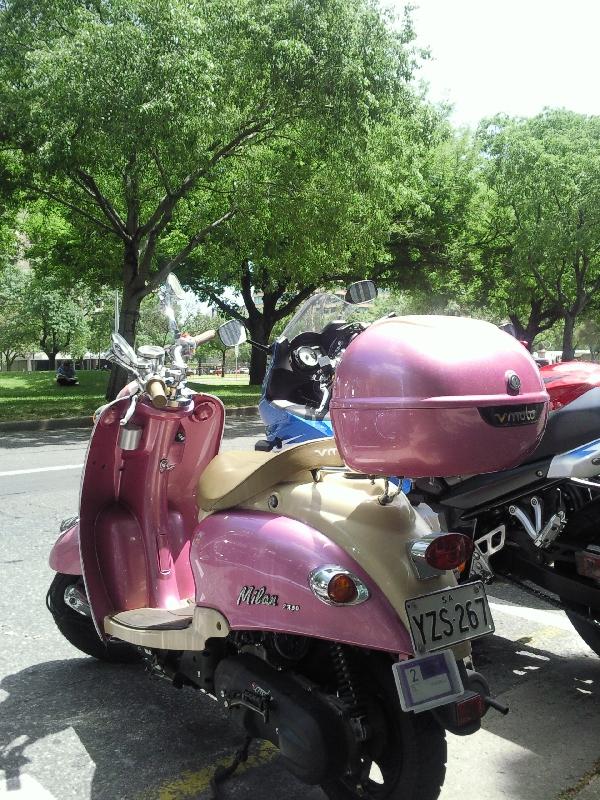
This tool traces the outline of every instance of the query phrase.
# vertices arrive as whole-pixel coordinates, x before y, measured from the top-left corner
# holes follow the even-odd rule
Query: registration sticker
[[[396,663],[392,667],[402,709],[406,712],[411,711],[418,712],[427,710],[450,703],[463,695],[464,689],[453,652],[449,650],[443,650],[435,653]]]

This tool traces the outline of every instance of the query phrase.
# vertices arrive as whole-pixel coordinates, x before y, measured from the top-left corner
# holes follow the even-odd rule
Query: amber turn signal
[[[346,604],[354,602],[358,596],[358,590],[353,580],[349,575],[342,573],[338,573],[332,577],[328,584],[327,593],[331,601],[341,604]]]

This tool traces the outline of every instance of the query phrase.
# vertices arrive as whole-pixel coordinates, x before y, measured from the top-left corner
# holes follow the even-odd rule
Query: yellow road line
[[[210,787],[210,781],[216,769],[228,766],[232,762],[233,754],[215,762],[209,766],[197,771],[185,771],[177,778],[168,781],[158,788],[147,790],[140,795],[137,800],[191,800],[196,798]],[[235,776],[241,775],[248,770],[270,762],[274,758],[278,751],[270,742],[263,741],[257,751],[249,756],[246,762],[241,765],[235,772]]]

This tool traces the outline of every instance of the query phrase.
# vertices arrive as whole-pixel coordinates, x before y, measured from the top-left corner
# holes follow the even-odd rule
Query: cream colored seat
[[[344,467],[333,438],[326,438],[292,446],[277,454],[251,451],[236,451],[221,453],[214,457],[201,475],[198,485],[197,500],[199,508],[206,512],[222,510],[236,506],[280,483],[285,483],[319,467]]]

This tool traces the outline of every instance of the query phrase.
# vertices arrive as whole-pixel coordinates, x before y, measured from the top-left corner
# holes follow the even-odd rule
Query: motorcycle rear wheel
[[[592,621],[594,617],[600,621],[600,614],[596,611],[593,618],[591,615],[592,611],[581,606],[578,613],[590,617],[590,622],[587,622],[571,612],[567,611],[567,615],[571,623],[579,635],[592,650],[600,657],[600,624],[596,624]]]
[[[415,714],[402,712],[391,668],[391,663],[386,659],[377,659],[377,669],[369,672],[368,677],[383,723],[370,747],[371,756],[365,757],[365,774],[368,768],[368,777],[359,783],[346,779],[338,779],[322,784],[321,788],[330,800],[410,800],[438,800],[445,777],[447,753],[445,731],[430,713]]]
[[[65,593],[69,587],[73,586],[82,581],[81,576],[77,576],[58,573],[54,577],[47,594],[46,604],[60,632],[75,648],[88,655],[100,660],[113,663],[131,663],[139,660],[140,656],[136,648],[126,643],[111,640],[103,642],[98,635],[91,617],[85,616],[69,607],[65,601]]]
[[[600,537],[598,523],[600,512],[600,499],[598,498],[576,512],[569,521],[563,533],[563,538],[580,544],[583,549],[591,544],[600,544]],[[566,613],[571,623],[579,635],[596,654],[600,657],[600,625],[595,624],[595,620],[600,621],[600,609],[583,606],[575,606],[566,598],[561,597],[561,601],[567,606]],[[580,617],[589,617],[589,622]]]

